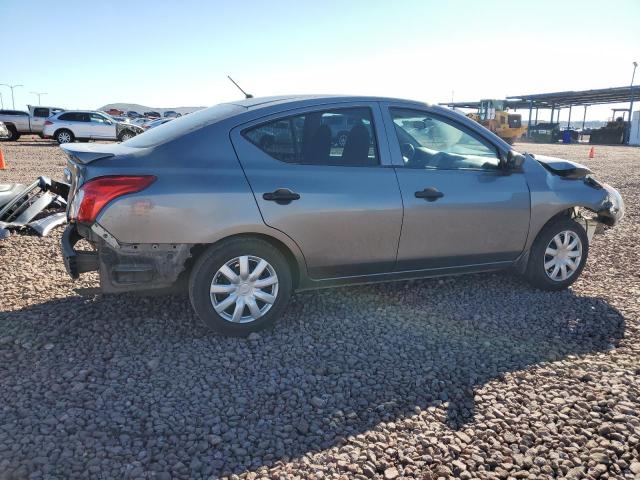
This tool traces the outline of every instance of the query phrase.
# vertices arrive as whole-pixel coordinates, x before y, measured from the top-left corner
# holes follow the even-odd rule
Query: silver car
[[[43,134],[45,138],[54,138],[59,144],[72,143],[76,141],[101,140],[112,140],[125,141],[143,131],[141,127],[128,123],[118,121],[107,114],[99,111],[65,111],[54,114],[44,122]]]
[[[560,159],[516,153],[509,145],[478,124],[453,111],[413,101],[365,97],[313,96],[256,98],[216,106],[182,117],[117,145],[62,145],[68,156],[69,193],[68,226],[61,241],[66,267],[72,277],[98,269],[103,292],[122,292],[164,288],[187,281],[192,305],[205,324],[225,334],[244,335],[272,325],[285,309],[292,291],[348,284],[418,278],[514,268],[540,289],[555,290],[566,288],[576,280],[586,264],[592,233],[617,223],[624,213],[623,201],[615,189],[594,179],[586,167]],[[336,144],[326,120],[338,115],[350,119],[345,145]],[[78,251],[73,246],[84,237],[94,246],[94,251]]]

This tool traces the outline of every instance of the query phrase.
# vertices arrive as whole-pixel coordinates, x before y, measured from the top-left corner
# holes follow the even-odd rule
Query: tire
[[[55,132],[55,138],[58,143],[58,144],[73,143],[75,140],[74,134],[69,130],[67,129],[61,129]]]
[[[261,239],[246,237],[226,240],[209,248],[198,259],[192,270],[189,281],[189,294],[192,305],[202,322],[209,328],[219,333],[232,336],[244,336],[273,326],[287,306],[292,290],[292,273],[285,257],[279,250],[269,243]],[[240,274],[240,257],[246,257],[247,267],[244,272],[254,272],[260,260],[264,260],[268,265],[254,281],[265,283],[272,282],[275,274],[276,283],[259,288],[255,288],[250,276],[245,274],[246,282]],[[235,283],[220,271],[227,266],[237,278]],[[210,293],[213,286],[226,291],[219,293]],[[241,303],[232,302],[234,297],[243,299]],[[253,302],[252,310],[244,301]],[[242,308],[238,319],[235,312]],[[272,303],[266,302],[261,298],[268,298]],[[261,292],[259,296],[254,296],[253,292]],[[252,318],[258,310],[260,314]],[[218,310],[213,306],[216,301]],[[267,297],[274,296],[275,301]]]
[[[5,139],[2,140],[5,141],[17,141],[20,137],[21,135],[17,131],[14,125],[6,125],[7,129],[9,133],[9,137]]]
[[[553,291],[565,289],[578,279],[587,261],[589,250],[588,237],[582,225],[572,219],[562,218],[547,224],[538,235],[531,248],[525,276],[529,283],[538,289]],[[565,264],[565,270],[568,275],[563,280],[562,263],[566,262],[565,257],[577,264],[575,269],[569,273],[572,267]],[[557,245],[556,238],[562,241],[568,238],[568,246]],[[547,253],[547,247],[550,253],[554,250],[560,250],[560,258]],[[570,248],[575,239],[579,240],[574,248]],[[549,265],[548,271],[544,265]],[[559,263],[555,263],[557,258],[559,259]],[[579,257],[578,263],[574,260]],[[559,271],[555,271],[557,265]],[[551,278],[555,274],[556,278]],[[576,256],[579,251],[580,255]]]
[[[135,134],[129,130],[125,130],[119,135],[118,140],[121,142],[123,142],[135,136]]]

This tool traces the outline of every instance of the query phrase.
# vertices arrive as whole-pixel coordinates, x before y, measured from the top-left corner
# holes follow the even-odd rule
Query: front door
[[[507,175],[501,168],[496,146],[455,121],[435,115],[430,111],[391,107],[384,110],[389,128],[389,138],[398,140],[390,148],[395,159],[397,177],[401,188],[405,211],[396,269],[400,271],[474,266],[513,261],[523,251],[528,233],[530,213],[530,195],[524,173],[514,172]]]
[[[376,103],[300,110],[268,118],[236,128],[232,133],[232,140],[266,224],[283,232],[295,241],[303,252],[310,277],[318,279],[391,272],[395,261],[402,220],[402,203],[399,188],[387,149],[379,147],[378,138],[385,138],[379,108]],[[352,121],[344,139],[329,125],[348,118]]]
[[[102,115],[95,113],[90,113],[90,123],[89,127],[91,132],[90,137],[96,139],[116,139],[116,129],[114,121],[109,119]]]

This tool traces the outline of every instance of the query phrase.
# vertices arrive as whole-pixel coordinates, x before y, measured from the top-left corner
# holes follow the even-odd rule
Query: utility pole
[[[41,103],[41,96],[48,94],[45,92],[29,92],[32,94],[37,95],[38,99],[38,104],[40,107]]]
[[[14,90],[14,89],[18,87],[20,87],[24,86],[20,84],[18,85],[0,84],[2,86],[6,86],[10,88],[11,89],[12,99],[12,108],[15,110]]]
[[[4,109],[3,100],[2,94],[0,91],[0,109]]]
[[[630,97],[629,116],[628,121],[629,119],[629,124],[626,130],[625,139],[625,143],[629,143],[630,136],[631,130],[631,123],[633,112],[634,95],[633,94],[633,86],[635,74],[638,64],[635,60],[633,63],[633,70],[631,82],[630,87]]]

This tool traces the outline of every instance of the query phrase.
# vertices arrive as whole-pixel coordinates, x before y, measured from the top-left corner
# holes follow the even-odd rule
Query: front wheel
[[[582,225],[572,219],[563,218],[546,225],[538,235],[531,249],[525,276],[532,285],[543,290],[560,290],[566,288],[578,279],[587,261],[589,249],[588,237]]]
[[[136,135],[135,134],[128,130],[126,130],[120,134],[119,139],[122,142],[126,141],[134,137]]]
[[[215,331],[232,336],[243,336],[272,326],[285,309],[292,291],[292,277],[290,268],[283,254],[271,244],[263,240],[255,238],[230,239],[212,247],[201,255],[191,272],[189,284],[189,291],[191,302],[196,312],[205,325]]]

